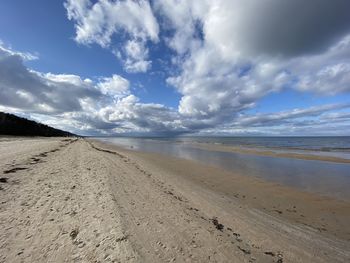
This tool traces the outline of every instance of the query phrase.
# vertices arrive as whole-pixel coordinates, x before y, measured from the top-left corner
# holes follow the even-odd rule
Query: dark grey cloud
[[[258,1],[249,8],[247,8],[247,12],[242,20],[243,25],[245,32],[242,36],[246,47],[257,53],[265,53],[275,55],[296,56],[313,53],[312,54],[326,51],[328,47],[338,41],[345,35],[350,32],[350,1],[346,0],[319,0],[315,1],[295,0],[282,0],[278,1],[272,0],[267,1]]]

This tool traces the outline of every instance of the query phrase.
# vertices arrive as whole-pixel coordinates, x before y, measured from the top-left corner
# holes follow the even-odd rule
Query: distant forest
[[[15,115],[7,113],[0,112],[0,135],[28,136],[34,136],[57,137],[61,137],[76,136],[74,134],[64,131],[57,129],[51,127],[34,121],[19,117]]]

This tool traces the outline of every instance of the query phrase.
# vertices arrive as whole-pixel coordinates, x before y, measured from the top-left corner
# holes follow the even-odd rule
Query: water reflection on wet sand
[[[265,156],[261,156],[231,152],[222,152],[196,148],[193,147],[189,144],[159,141],[135,138],[104,138],[103,141],[120,145],[134,150],[164,154],[172,156],[196,161],[210,165],[217,166],[244,175],[260,177],[267,180],[272,181],[300,189],[347,200],[350,200],[350,191],[348,191],[350,184],[350,164],[346,164],[309,160],[305,160]]]

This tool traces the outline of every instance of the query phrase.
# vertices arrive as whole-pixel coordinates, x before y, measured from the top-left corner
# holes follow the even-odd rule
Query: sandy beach
[[[128,150],[89,139],[61,138],[0,138],[0,262],[280,262],[350,262],[350,202],[299,191],[295,189],[186,160],[153,153],[146,153]]]

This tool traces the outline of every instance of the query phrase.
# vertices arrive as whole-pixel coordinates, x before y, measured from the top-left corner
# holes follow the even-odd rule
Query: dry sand
[[[227,172],[217,168],[201,165],[194,162],[157,155],[130,151],[90,140],[76,139],[24,139],[0,139],[0,262],[350,262],[350,203],[297,191],[293,189]]]

